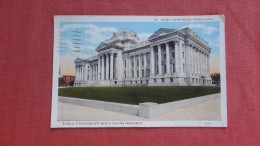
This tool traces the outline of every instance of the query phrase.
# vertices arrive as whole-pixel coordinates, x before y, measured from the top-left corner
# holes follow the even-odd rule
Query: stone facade
[[[188,86],[211,85],[210,68],[210,56],[211,50],[208,45],[209,44],[189,28],[185,28],[177,30],[176,29],[160,28],[144,42],[141,42],[136,33],[131,30],[125,29],[113,34],[111,38],[102,42],[96,49],[98,55],[85,59],[77,58],[74,63],[76,64],[76,77],[74,85],[77,86]]]

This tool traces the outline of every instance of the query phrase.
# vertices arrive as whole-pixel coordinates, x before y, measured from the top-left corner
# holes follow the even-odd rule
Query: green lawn
[[[64,88],[60,88],[59,91],[59,96],[63,96],[79,98],[97,100],[113,102],[121,103],[132,104],[138,105],[139,103],[146,102],[164,103],[169,102],[186,99],[210,94],[219,93],[221,88],[217,87],[194,86],[175,86],[167,87],[169,86],[165,87],[82,87]]]

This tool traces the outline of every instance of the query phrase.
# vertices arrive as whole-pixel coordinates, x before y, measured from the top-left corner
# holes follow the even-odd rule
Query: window
[[[126,69],[126,60],[124,60],[124,63]]]
[[[144,77],[144,70],[142,70],[142,77]]]
[[[162,78],[162,82],[164,82],[164,78]]]
[[[172,58],[175,58],[175,52],[172,52]]]
[[[170,78],[170,82],[173,82],[173,78]]]
[[[183,64],[183,71],[185,74],[185,64]]]
[[[185,55],[183,51],[182,53],[183,55],[183,59],[185,59]]]
[[[133,57],[131,57],[131,61],[132,69],[134,66],[134,61]]]
[[[137,70],[137,77],[139,77],[139,70]]]
[[[149,66],[150,62],[150,54],[147,54],[147,63]]]
[[[138,67],[139,65],[139,61],[138,57],[136,57],[137,65]]]
[[[141,54],[142,66],[144,66],[144,56],[142,55]]]

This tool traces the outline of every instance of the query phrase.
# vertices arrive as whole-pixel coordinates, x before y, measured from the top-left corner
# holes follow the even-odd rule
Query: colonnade
[[[98,79],[101,80],[114,79],[114,63],[115,57],[114,59],[115,53],[109,53],[105,54],[99,55],[98,64]]]
[[[168,42],[151,46],[151,51],[150,68],[151,68],[150,73],[152,75],[159,75],[168,74],[166,75],[172,74],[170,65],[171,63],[171,59],[174,59],[174,68],[174,72],[183,72],[183,68],[180,66],[182,65],[184,61],[180,54],[182,51],[181,44],[178,43],[180,42],[176,42],[170,41],[172,42]],[[165,59],[163,58],[162,60],[162,47],[164,47],[165,51]],[[162,67],[162,62],[165,62],[165,68],[166,66],[165,72],[163,72]],[[172,53],[170,52],[174,52],[174,56],[171,56]],[[171,48],[173,50],[170,50],[170,44],[172,45]],[[157,69],[154,68],[157,67]]]
[[[84,80],[85,76],[84,78],[85,70],[85,65],[81,64],[83,65],[77,65],[76,68],[76,79],[74,80],[79,81],[80,81]]]
[[[131,67],[131,78],[137,78],[144,77],[148,77],[150,73],[147,72],[147,67],[149,64],[149,62],[147,62],[149,58],[149,53],[145,52],[135,55],[131,55],[130,57]]]

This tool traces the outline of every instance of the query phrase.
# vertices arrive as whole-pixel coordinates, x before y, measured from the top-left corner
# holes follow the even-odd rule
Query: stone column
[[[83,66],[81,64],[81,76],[80,77],[82,82],[83,77],[82,79],[83,71]]]
[[[85,65],[83,65],[83,73],[82,80],[85,81]]]
[[[110,56],[110,79],[113,79],[113,53],[111,53]]]
[[[201,76],[201,52],[200,50],[198,55],[199,67],[199,73]]]
[[[78,74],[77,73],[78,77],[78,81],[80,81],[80,66],[77,66]]]
[[[138,55],[139,63],[139,69],[138,67],[139,73],[139,77],[140,79],[142,75],[141,68],[142,63],[141,62],[141,54]]]
[[[98,65],[96,65],[96,80],[99,80],[98,75],[99,77],[98,69]]]
[[[83,77],[84,71],[83,73],[84,68],[83,70],[83,64],[81,67],[81,79],[83,82]]]
[[[179,47],[179,42],[174,42],[175,46],[175,72],[178,73],[179,73],[179,54],[178,56],[179,52],[178,54],[179,50],[178,45]]]
[[[158,71],[159,75],[162,75],[162,71],[161,60],[161,45],[158,45],[158,65],[159,73]]]
[[[78,65],[77,67],[77,77],[78,77],[77,81],[81,80],[80,79],[80,69]]]
[[[185,46],[185,54],[186,58],[185,56],[185,61],[186,67],[185,65],[186,73],[189,73],[190,75],[190,45],[187,43]]]
[[[80,82],[82,79],[82,66],[80,66]]]
[[[207,58],[207,64],[208,76],[210,76],[210,64],[209,59],[210,55],[208,53]]]
[[[190,72],[193,73],[193,46],[191,46],[190,51],[190,63],[191,65]]]
[[[75,73],[75,81],[79,80],[78,79],[78,69],[77,68],[79,67],[75,66],[75,70],[76,68]]]
[[[96,75],[95,80],[98,80],[98,65],[95,65],[95,70],[96,68],[95,73],[95,77]]]
[[[137,66],[136,58],[137,57],[133,56],[134,65],[133,70],[134,74],[134,78],[138,77],[137,76],[136,71],[136,64]]]
[[[82,65],[82,81],[84,81],[84,65]]]
[[[166,43],[166,74],[168,74],[169,76],[170,72],[170,57],[169,54],[170,56],[169,47],[169,43]]]
[[[102,55],[102,62],[101,75],[101,79],[104,80],[104,55]]]
[[[109,54],[106,54],[106,78],[104,79],[109,79]]]
[[[205,75],[207,75],[207,55],[205,51],[204,57],[204,61],[205,71]]]
[[[96,80],[100,80],[100,62],[101,58],[102,57],[98,56],[98,72],[97,70],[98,74],[98,79]]]
[[[97,66],[93,65],[93,80],[95,80],[96,76],[95,77],[96,73],[96,67]]]
[[[144,77],[148,76],[146,74],[147,59],[146,61],[147,58],[145,57],[147,56],[145,52],[143,55],[144,61]]]
[[[203,70],[203,74],[205,77],[205,69],[206,71],[205,62],[205,55],[204,51],[202,55],[202,60]]]
[[[183,47],[181,46],[183,46],[180,40],[179,44],[178,53],[179,57],[178,55],[179,59],[178,57],[179,61],[179,72],[182,73],[183,73],[183,56],[182,51],[183,53]]]
[[[81,70],[80,69],[80,65],[79,68],[79,82],[81,80],[80,75]]]
[[[125,66],[127,66],[126,70],[127,78],[129,78],[130,77],[131,79],[130,73],[131,75],[131,67],[130,69],[131,65],[131,57],[128,57],[127,60],[127,65]]]
[[[154,76],[154,48],[152,45],[151,50],[150,63],[150,76]]]
[[[90,80],[92,80],[92,66],[90,64]]]
[[[196,64],[195,67],[196,65],[195,69],[197,75],[198,73],[198,49],[196,48],[195,57],[195,61]]]
[[[203,56],[203,52],[200,52],[200,74],[203,75],[203,63],[202,65],[203,61],[202,63]]]
[[[81,79],[83,82],[83,73],[84,75],[83,68],[83,64],[81,67]]]

